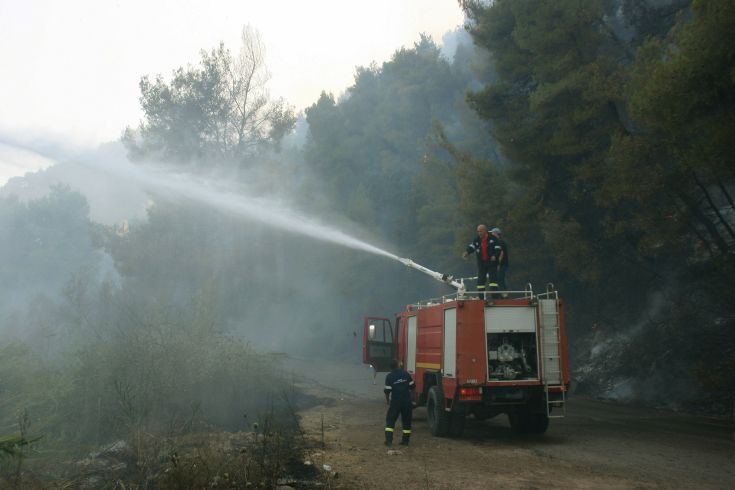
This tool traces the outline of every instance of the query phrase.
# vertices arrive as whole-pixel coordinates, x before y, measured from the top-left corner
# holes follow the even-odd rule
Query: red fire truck
[[[387,371],[391,360],[398,359],[415,380],[414,406],[426,406],[429,426],[434,436],[461,436],[466,418],[469,414],[480,420],[506,413],[513,430],[518,433],[543,433],[547,430],[550,418],[563,417],[569,381],[569,371],[563,307],[563,303],[553,285],[548,285],[545,293],[535,294],[529,284],[524,291],[496,292],[486,301],[465,290],[464,281],[434,272],[407,259],[399,259],[404,263],[454,287],[456,292],[442,297],[409,305],[393,319],[382,317],[367,317],[364,321],[363,344],[363,362],[370,364],[378,371]]]

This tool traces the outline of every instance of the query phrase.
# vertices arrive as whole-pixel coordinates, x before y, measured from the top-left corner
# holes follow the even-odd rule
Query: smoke
[[[139,184],[145,189],[170,197],[194,201],[228,213],[247,218],[275,228],[303,235],[316,240],[325,241],[362,251],[398,260],[396,255],[301,214],[294,210],[284,200],[262,197],[252,197],[236,193],[230,183],[194,177],[190,175],[163,170],[162,166],[157,167],[134,165],[125,160],[108,161],[102,168],[92,161],[84,162],[93,168],[102,169],[116,176]]]
[[[473,46],[471,35],[462,25],[454,30],[446,32],[442,37],[442,41],[440,47],[442,55],[451,63],[454,61],[458,48],[462,46],[471,48]]]
[[[287,200],[284,195],[254,196],[243,195],[242,191],[251,191],[257,184],[244,189],[242,184],[233,185],[232,181],[200,177],[179,172],[173,172],[170,167],[163,164],[134,165],[121,155],[122,148],[117,144],[104,145],[98,150],[67,161],[46,172],[17,179],[2,189],[1,195],[14,195],[29,199],[36,198],[46,194],[51,186],[59,182],[66,183],[83,193],[91,203],[91,217],[97,221],[112,223],[142,217],[149,202],[146,196],[152,193],[172,199],[185,199],[199,203],[280,229],[374,254],[396,259],[396,255],[324,224],[295,210],[295,204]],[[254,166],[242,180],[253,182],[264,182],[263,166]],[[300,145],[299,138],[289,144]],[[44,160],[47,167],[54,163],[49,160]],[[11,160],[19,160],[16,153]]]
[[[20,175],[32,172],[49,167],[54,164],[54,161],[38,153],[12,145],[4,143],[0,141],[0,186],[4,185],[9,179],[16,175]]]
[[[66,185],[84,196],[89,204],[89,216],[94,222],[109,225],[115,224],[125,220],[131,221],[145,219],[148,196],[139,185],[121,182],[114,176],[93,166],[80,164],[81,161],[103,162],[109,160],[124,159],[125,152],[120,143],[109,143],[92,150],[87,150],[70,155],[65,154],[68,150],[61,149],[58,153],[48,149],[56,147],[53,141],[38,142],[41,149],[36,153],[33,148],[23,150],[41,155],[48,155],[50,166],[45,169],[10,178],[6,184],[0,188],[0,198],[13,196],[25,202],[36,200],[48,195],[53,187],[60,184]],[[10,161],[17,164],[20,160],[14,158]]]
[[[682,285],[673,280],[662,289],[651,294],[647,301],[647,307],[638,320],[621,330],[607,331],[607,326],[600,327],[588,340],[576,343],[580,359],[575,375],[580,391],[615,401],[646,403],[655,406],[677,409],[694,400],[700,389],[694,370],[701,346],[692,340],[707,328],[703,325],[693,326],[690,321],[684,321],[685,327],[677,324],[679,317],[686,314],[686,306],[671,299],[680,297]],[[589,342],[588,350],[584,350],[585,342]]]
[[[131,164],[116,142],[71,158],[38,173],[14,179],[0,190],[0,196],[20,196],[28,206],[38,206],[60,182],[69,186],[68,193],[80,192],[90,205],[76,213],[92,219],[88,225],[71,228],[68,217],[57,218],[59,229],[84,239],[85,246],[53,247],[54,233],[43,241],[52,246],[47,253],[51,263],[70,264],[66,269],[26,275],[25,287],[14,296],[0,329],[21,329],[25,339],[52,330],[62,334],[54,323],[54,313],[42,314],[30,323],[29,316],[41,293],[48,300],[40,311],[70,306],[63,290],[85,281],[85,297],[76,299],[79,309],[101,300],[95,295],[105,286],[125,293],[131,305],[154,303],[168,309],[180,309],[207,296],[216,313],[218,329],[239,335],[259,349],[335,356],[359,362],[361,318],[368,314],[386,315],[415,300],[419,294],[445,287],[392,262],[399,257],[380,244],[382,238],[349,222],[330,205],[299,164],[282,155],[265,155],[262,160],[233,170],[213,164],[206,175],[183,172],[197,170],[196,166],[180,167],[163,164]],[[16,259],[19,270],[36,271],[33,256],[23,254]],[[90,261],[77,260],[73,250],[83,251]],[[363,280],[365,270],[371,279],[386,277],[379,284]],[[96,226],[111,236],[101,241]],[[10,243],[18,243],[18,237],[7,236]],[[28,327],[33,322],[47,326]]]

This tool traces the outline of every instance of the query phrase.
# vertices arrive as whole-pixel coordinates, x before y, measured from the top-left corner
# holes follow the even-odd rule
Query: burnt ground
[[[512,434],[505,415],[481,422],[468,418],[464,436],[458,439],[436,438],[430,435],[424,407],[415,410],[411,447],[396,446],[392,452],[382,445],[385,404],[382,392],[383,374],[378,374],[375,386],[368,371],[362,365],[290,359],[288,365],[298,377],[300,388],[318,398],[332,401],[301,410],[301,426],[316,447],[308,457],[319,466],[326,464],[337,474],[331,483],[337,488],[393,488],[466,489],[504,487],[517,488],[735,488],[735,441],[732,421],[695,416],[672,412],[607,403],[588,398],[574,397],[567,402],[567,418],[552,420],[547,434],[540,436],[520,436]]]

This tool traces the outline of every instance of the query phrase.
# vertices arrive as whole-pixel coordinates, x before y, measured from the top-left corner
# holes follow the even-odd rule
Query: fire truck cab
[[[488,300],[472,299],[462,291],[443,297],[410,305],[392,319],[381,317],[367,317],[364,321],[363,344],[363,362],[370,364],[378,371],[387,371],[392,359],[398,359],[415,380],[414,406],[426,406],[429,426],[434,436],[461,436],[468,414],[482,420],[506,413],[513,430],[518,433],[545,433],[550,418],[563,417],[569,382],[569,370],[564,322],[563,303],[553,285],[548,285],[546,293],[534,294],[529,284],[525,291],[504,292],[505,298]]]

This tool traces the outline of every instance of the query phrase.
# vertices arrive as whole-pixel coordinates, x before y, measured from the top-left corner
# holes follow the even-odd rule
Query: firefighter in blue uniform
[[[498,288],[498,257],[501,251],[501,246],[497,239],[489,233],[485,225],[481,224],[477,226],[477,236],[468,246],[463,254],[463,258],[467,258],[470,253],[475,253],[477,257],[478,272],[477,283],[478,297],[481,299],[486,299],[486,283],[488,291],[496,291]]]
[[[507,291],[508,289],[505,279],[509,264],[509,260],[507,243],[502,238],[502,231],[496,227],[490,230],[490,234],[496,239],[500,248],[500,253],[498,257],[497,277],[499,289],[502,291]],[[507,297],[507,293],[503,293],[503,297]]]
[[[389,406],[386,417],[385,438],[385,444],[388,446],[392,445],[394,429],[395,424],[400,414],[402,426],[402,436],[401,445],[408,445],[411,433],[412,407],[411,395],[410,392],[415,389],[415,384],[410,374],[400,367],[397,360],[393,360],[390,365],[391,371],[386,377],[384,390],[386,402]]]

